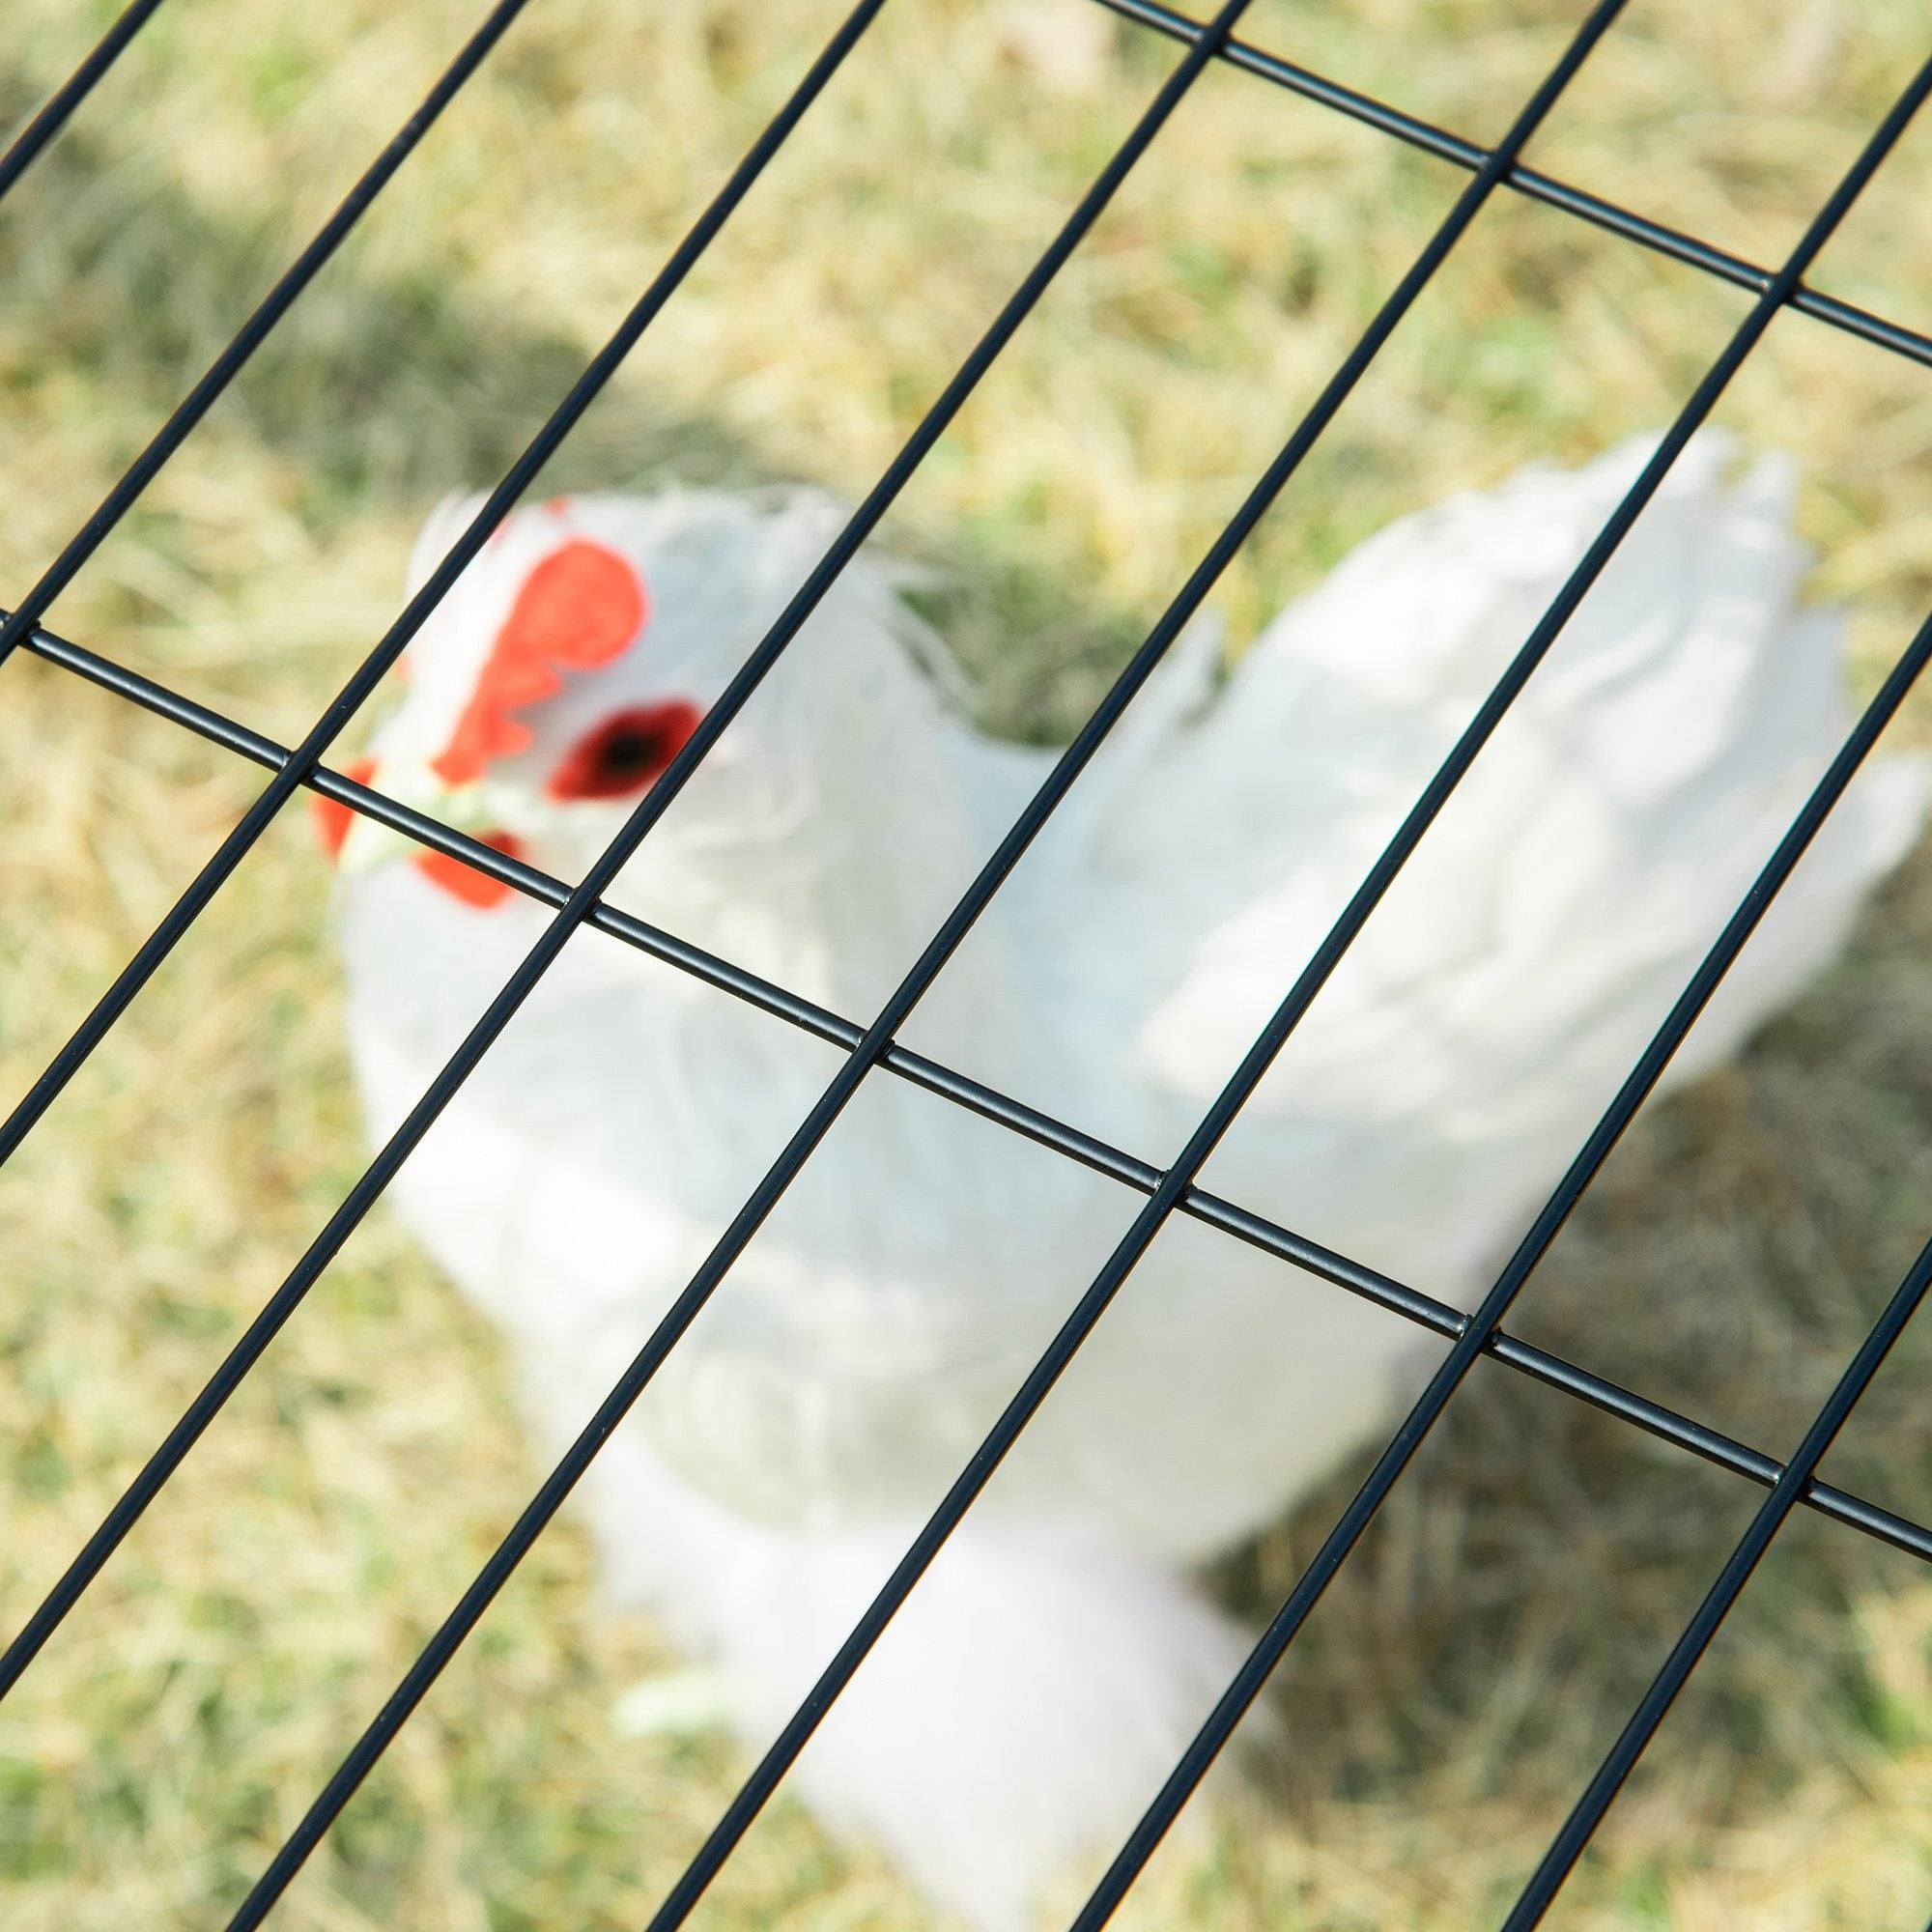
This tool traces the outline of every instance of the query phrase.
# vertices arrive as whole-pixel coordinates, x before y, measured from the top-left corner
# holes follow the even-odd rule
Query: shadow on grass
[[[505,470],[585,366],[586,348],[475,296],[437,264],[403,273],[372,270],[360,237],[352,236],[236,381],[210,419],[271,451],[297,478],[294,512],[312,532],[329,533],[374,516],[412,521],[453,487],[486,487]],[[84,127],[68,130],[0,209],[0,277],[17,321],[6,345],[4,383],[25,394],[53,380],[83,384],[113,426],[111,460],[125,466],[211,362],[300,246],[277,225],[213,210],[183,184]],[[1087,608],[1042,570],[1007,562],[984,543],[893,523],[890,540],[935,574],[923,604],[973,676],[985,724],[1003,735],[1046,740],[1068,735],[1138,639],[1124,615]],[[586,414],[529,494],[816,481],[779,470],[755,443],[722,422],[678,409],[650,379],[648,338]],[[31,97],[23,75],[0,69],[0,125],[23,117]]]

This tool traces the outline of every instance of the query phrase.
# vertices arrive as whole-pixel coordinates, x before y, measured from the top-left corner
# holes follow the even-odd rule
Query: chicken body
[[[1693,443],[1210,1164],[1208,1183],[1372,1264],[1466,1306],[1568,1161],[1844,732],[1837,621],[1800,610],[1787,467],[1767,457],[1740,476],[1722,439]],[[1244,1641],[1185,1573],[1264,1523],[1369,1436],[1431,1346],[1410,1324],[1215,1233],[1177,1220],[1162,1235],[798,1765],[801,1790],[834,1828],[881,1841],[935,1899],[988,1928],[1021,1924],[1046,1878],[1125,1832],[1238,1662]],[[1156,1163],[1170,1160],[1648,453],[1631,444],[1575,474],[1541,469],[1389,527],[1272,624],[1223,682],[1211,631],[1185,638],[902,1033],[908,1043]],[[1139,1198],[883,1072],[871,1076],[592,1468],[581,1493],[617,1600],[646,1605],[717,1672],[726,1714],[754,1749],[788,1717],[1134,1215]],[[553,1450],[570,1439],[652,1330],[837,1068],[834,1050],[600,934],[578,933],[391,1189],[397,1211],[510,1340],[536,1430]],[[816,496],[769,497],[583,497],[519,514],[476,561],[412,648],[410,694],[377,736],[372,781],[577,879],[830,542],[838,518]],[[609,894],[612,903],[863,1023],[868,1020],[1050,767],[1052,753],[985,741],[949,700],[943,652],[903,602],[895,569],[862,556],[842,578]],[[348,832],[340,920],[354,1058],[373,1135],[394,1127],[551,916],[449,868],[410,864],[366,822]],[[1681,1080],[1720,1058],[1838,947],[1864,895],[1919,829],[1926,776],[1894,758],[1858,782],[1672,1069]],[[441,510],[418,545],[420,578],[474,506]]]

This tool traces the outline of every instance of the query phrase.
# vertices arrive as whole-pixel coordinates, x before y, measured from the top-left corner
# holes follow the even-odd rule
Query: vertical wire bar
[[[46,147],[161,4],[163,0],[132,0],[60,89],[47,99],[0,158],[0,199],[4,197]]]
[[[1191,1167],[1172,1169],[943,1499],[652,1918],[647,1932],[668,1932],[682,1924],[828,1712],[1057,1381],[1206,1155],[1205,1146]],[[1489,160],[1467,187],[1343,366],[1155,628],[1141,655],[1149,660],[1178,634],[1276,497],[1317,438],[1477,213],[1511,163],[1622,10],[1623,0],[1601,0]],[[1043,800],[1049,812],[1078,771],[1056,789],[1062,762],[873,1029],[883,1049],[886,1026],[896,1029],[1032,839],[1028,819]],[[1105,731],[1120,714],[1108,707],[1133,668],[1088,725]]]
[[[498,0],[414,112],[358,180],[335,211],[92,514],[0,628],[0,664],[4,662],[90,558],[225,390],[343,242],[521,12],[528,0]]]
[[[169,951],[313,765],[433,606],[604,385],[886,2],[862,0],[631,312],[378,647],[273,780],[69,1045],[85,1044],[70,1065],[58,1061],[0,1131],[0,1162],[10,1153],[53,1095],[41,1090],[67,1077]],[[288,1317],[409,1150],[393,1141],[269,1302],[0,1659],[0,1699],[5,1697]],[[597,867],[558,914],[565,935],[609,882]],[[536,966],[489,1010],[498,1031],[550,957]],[[417,1139],[474,1060],[443,1074],[439,1098],[413,1131]],[[377,1170],[391,1151],[395,1161],[377,1177]]]
[[[9,1690],[294,1308],[552,959],[776,658],[1000,351],[1112,196],[1212,51],[1207,44],[1182,63],[924,421],[878,488],[690,740],[578,889],[465,1042],[182,1420],[0,1662],[0,1695]],[[820,82],[883,1],[867,0],[813,72]],[[1228,10],[1231,21],[1246,0],[1233,0]],[[279,777],[284,780],[303,753],[298,752]]]
[[[1509,1915],[1502,1932],[1528,1932],[1539,1923],[1686,1682],[1694,1669],[1774,1538],[1796,1506],[1823,1458],[1932,1285],[1932,1241],[1926,1242],[1729,1557],[1722,1570]]]
[[[1473,183],[1418,262],[1170,611],[1065,753],[1009,834],[686,1289],[330,1781],[282,1854],[290,1867],[263,1905],[271,1902],[459,1646],[839,1113],[866,1073],[890,1046],[893,1033],[940,970],[1219,574],[1393,327],[1471,217],[1482,199]],[[682,1882],[695,1899],[784,1772],[776,1754],[755,1774]],[[1603,0],[1549,83],[1551,100],[1619,11],[1623,0]],[[1185,62],[1169,82],[1173,104],[1200,69]],[[1236,0],[1214,23],[1218,33],[1230,30],[1243,0]],[[658,1916],[688,1910],[675,1892]],[[790,1748],[793,1756],[817,1719],[813,1714]],[[232,1921],[231,1932],[259,1923],[259,1914]],[[854,1669],[871,1638],[867,1635],[849,1665]],[[1212,48],[1203,43],[1190,51],[1208,57]]]
[[[1098,1932],[1161,1839],[1473,1364],[1490,1344],[1514,1299],[1637,1110],[1834,801],[1918,673],[1932,645],[1932,618],[1928,618],[1692,979],[1508,1264],[1302,1577],[1074,1922],[1073,1932]],[[1674,455],[1711,406],[1932,90],[1932,60],[1927,60],[1906,88],[1660,447],[1659,458]],[[1603,533],[1634,521],[1631,498],[1662,479],[1655,458]],[[1475,733],[1502,692],[1520,688],[1518,660],[1469,729]],[[1467,734],[1436,778],[1466,769]],[[1407,824],[1378,864],[1378,871],[1407,838]],[[1553,611],[1573,604],[1574,578]],[[1601,535],[1578,573],[1604,546]]]
[[[645,291],[398,617],[137,952],[0,1126],[0,1166],[4,1165],[246,855],[458,578],[616,372],[884,5],[886,0],[861,0]],[[0,1656],[0,1697],[11,1684],[6,1658]],[[657,788],[683,780],[674,763]],[[20,621],[17,611],[0,633]]]
[[[292,1309],[314,1276],[296,1284],[320,1251],[317,1271],[375,1198],[663,811],[682,782],[753,692],[1083,239],[1202,71],[1249,0],[1228,0],[1208,36],[1188,51],[894,463],[679,753],[375,1162],[275,1299]],[[838,1116],[865,1074],[889,1044],[897,1017],[889,1004],[635,1359],[326,1786],[230,1921],[230,1932],[257,1926],[444,1667]],[[1103,723],[1094,720],[1060,763],[1067,774],[1057,791],[1050,778],[1034,803],[1036,831],[1085,756],[1090,756],[1118,710]],[[927,948],[925,980],[915,986],[919,967],[900,990],[907,1011],[972,922],[957,909],[952,943]],[[980,874],[987,898],[1032,836],[1014,831],[1007,867]],[[1158,656],[1144,650],[1137,662],[1143,678]],[[1135,667],[1114,688],[1122,695]]]

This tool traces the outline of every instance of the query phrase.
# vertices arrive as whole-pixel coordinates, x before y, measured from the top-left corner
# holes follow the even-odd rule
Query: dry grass
[[[393,611],[408,535],[434,495],[502,467],[832,27],[827,0],[540,0],[269,351],[58,608],[54,627],[285,736],[298,733]],[[0,1717],[0,1859],[11,1928],[199,1927],[217,1920],[407,1662],[534,1482],[493,1342],[379,1214],[359,1236]],[[1492,1919],[1704,1585],[1751,1494],[1497,1370],[1480,1376],[1291,1660],[1282,1698],[1298,1750],[1200,1850],[1162,1868],[1128,1916],[1144,1925],[1460,1928]],[[1211,74],[908,496],[895,531],[952,571],[950,616],[1009,729],[1055,731],[1160,604],[1444,210],[1461,177],[1242,75]],[[5,1176],[4,1624],[23,1615],[348,1185],[360,1158],[321,935],[327,879],[295,822],[277,829]],[[1061,95],[1004,54],[992,10],[955,0],[899,0],[558,467],[567,483],[806,474],[852,497],[867,485],[1173,58],[1125,32],[1091,92]],[[0,524],[0,596],[30,581],[469,29],[475,0],[175,0],[70,135],[0,211],[0,369],[11,489]],[[1932,1201],[1932,872],[1919,863],[1874,914],[1853,958],[1730,1073],[1646,1120],[1524,1302],[1526,1332],[1777,1450],[1788,1444],[1918,1240]],[[1913,1562],[1810,1520],[1783,1540],[1564,1900],[1566,1927],[1917,1927],[1932,1901],[1932,1585]],[[640,1923],[732,1784],[726,1748],[614,1739],[610,1697],[653,1659],[649,1633],[597,1610],[583,1538],[555,1528],[289,1897],[288,1927],[613,1928]],[[1744,299],[1529,204],[1494,204],[1224,587],[1236,638],[1389,516],[1542,455],[1574,460],[1673,411]],[[1919,56],[1912,9],[1635,2],[1534,152],[1541,164],[1772,261]],[[257,775],[35,663],[0,677],[0,1037],[10,1094],[30,1079],[253,792]],[[1724,419],[1803,458],[1819,593],[1852,601],[1866,681],[1932,600],[1932,376],[1786,317],[1723,408]],[[1479,136],[1502,127],[1575,18],[1546,0],[1256,0],[1251,37]],[[716,1887],[711,1924],[891,1928],[922,1914],[882,1869],[837,1854],[781,1803]],[[1921,324],[1932,127],[1909,141],[1819,272],[1822,286]],[[1833,1462],[1836,1477],[1923,1519],[1932,1508],[1931,1332],[1909,1342]],[[0,111],[23,112],[100,28],[101,5],[13,0],[0,51]],[[1276,1592],[1342,1500],[1338,1486],[1228,1571],[1236,1599]]]

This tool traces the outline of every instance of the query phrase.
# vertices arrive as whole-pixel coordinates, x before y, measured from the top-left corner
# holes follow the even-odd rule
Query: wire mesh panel
[[[747,1170],[741,1202],[684,1290],[508,1523],[483,1513],[463,1526],[466,1582],[412,1603],[408,1662],[320,1747],[333,1770],[298,1790],[281,1781],[245,1827],[246,1865],[227,1847],[175,1854],[189,1866],[181,1908],[239,1928],[264,1923],[332,1834],[357,1831],[358,1792],[419,1735],[444,1673],[488,1645],[489,1618],[526,1565],[542,1563],[550,1524],[850,1108],[879,1079],[912,1086],[1117,1187],[1117,1239],[1084,1282],[1068,1284],[1062,1320],[809,1695],[713,1816],[690,1817],[657,1794],[676,1852],[626,1893],[625,1911],[660,1929],[686,1922],[720,1880],[809,1741],[1156,1243],[1185,1231],[1233,1239],[1413,1326],[1431,1368],[1367,1474],[1312,1507],[1321,1521],[1275,1541],[1251,1567],[1262,1635],[1106,1868],[1067,1912],[1080,1927],[1106,1922],[1130,1891],[1278,1667],[1317,1634],[1318,1608],[1424,1477],[1413,1473],[1439,1422],[1453,1427],[1470,1378],[1494,1367],[1616,1421],[1619,1457],[1631,1444],[1721,1472],[1726,1510],[1701,1512],[1693,1533],[1695,1589],[1656,1623],[1621,1716],[1601,1738],[1590,1725],[1565,1750],[1588,1761],[1562,1799],[1542,1791],[1520,1829],[1456,1903],[1513,1929],[1543,1922],[1786,1524],[1932,1558],[1925,1511],[1908,1483],[1881,1492],[1821,1473],[1841,1432],[1854,1441],[1867,1394],[1932,1281],[1932,1248],[1900,1245],[1894,1202],[1858,1255],[1897,1261],[1882,1307],[1868,1281],[1851,1297],[1863,1339],[1838,1346],[1830,1374],[1782,1390],[1781,1435],[1664,1399],[1600,1366],[1619,1358],[1587,1325],[1545,1332],[1534,1314],[1532,1280],[1865,758],[1905,705],[1932,649],[1932,619],[1907,606],[1925,574],[1917,553],[1869,599],[1864,705],[1739,905],[1716,905],[1695,975],[1656,1016],[1652,1037],[1475,1307],[1463,1308],[1425,1281],[1395,1278],[1374,1256],[1342,1252],[1321,1238],[1319,1211],[1222,1194],[1211,1161],[1697,432],[1728,410],[1776,422],[1803,387],[1807,429],[1838,401],[1813,373],[1833,357],[1863,357],[1861,433],[1898,399],[1897,457],[1906,464],[1932,338],[1910,316],[1830,293],[1829,248],[1860,249],[1883,266],[1899,206],[1887,170],[1932,86],[1932,43],[1921,46],[1895,21],[1858,44],[1857,113],[1836,99],[1786,197],[1785,228],[1768,215],[1722,234],[1692,232],[1671,196],[1711,183],[1694,169],[1646,176],[1627,149],[1630,193],[1613,181],[1572,179],[1557,165],[1567,142],[1587,161],[1591,78],[1614,60],[1648,73],[1681,51],[1644,36],[1637,0],[1605,0],[1517,25],[1506,51],[1459,72],[1475,134],[1302,63],[1302,43],[1328,43],[1366,62],[1375,35],[1351,41],[1335,19],[1294,7],[1233,0],[1211,18],[1194,18],[1150,0],[1109,0],[1092,15],[1113,23],[1119,39],[1068,56],[1054,85],[1094,97],[1071,136],[1055,128],[1068,96],[1036,101],[1029,137],[1053,186],[989,222],[985,275],[933,291],[901,289],[894,306],[913,314],[918,349],[888,379],[859,363],[838,372],[875,418],[843,446],[869,459],[842,479],[855,505],[722,694],[600,856],[580,878],[559,878],[355,777],[336,750],[366,702],[494,533],[530,493],[554,485],[581,437],[592,446],[589,474],[609,475],[612,446],[643,437],[676,473],[736,477],[749,466],[729,435],[696,419],[640,429],[622,374],[668,337],[667,355],[731,371],[748,419],[767,407],[754,393],[761,343],[731,364],[730,331],[753,271],[781,289],[782,267],[729,253],[762,195],[830,211],[823,187],[864,148],[891,175],[887,102],[934,43],[919,34],[974,36],[988,54],[985,86],[1018,98],[1060,57],[1038,52],[1037,25],[1024,12],[952,18],[913,30],[895,17],[900,0],[865,0],[842,18],[815,19],[811,46],[794,34],[780,58],[730,12],[678,15],[647,51],[660,76],[689,62],[735,84],[735,159],[708,152],[682,194],[645,195],[651,230],[665,238],[641,291],[587,276],[583,305],[603,314],[587,345],[555,328],[515,345],[516,361],[547,379],[503,412],[519,424],[513,436],[487,421],[497,401],[464,386],[493,352],[486,330],[459,327],[435,274],[412,276],[410,229],[385,262],[353,255],[373,224],[406,193],[417,153],[441,156],[472,190],[498,161],[522,166],[512,145],[464,138],[440,126],[493,81],[504,88],[488,132],[563,124],[542,119],[547,65],[605,29],[593,10],[559,10],[549,38],[521,38],[536,27],[545,0],[508,0],[436,43],[434,60],[406,33],[367,57],[395,97],[391,128],[361,172],[333,185],[277,261],[249,257],[231,286],[249,286],[251,298],[221,318],[218,349],[202,356],[193,330],[153,359],[181,365],[158,404],[117,415],[89,456],[110,480],[84,516],[60,526],[23,507],[30,534],[0,636],[6,676],[19,686],[33,661],[221,753],[225,788],[236,760],[269,776],[231,810],[226,788],[194,860],[163,878],[152,866],[140,877],[104,861],[145,935],[130,950],[86,935],[88,1001],[48,1000],[31,952],[17,955],[36,1062],[0,1131],[0,1160],[22,1163],[29,1208],[23,1232],[57,1252],[76,1210],[33,1164],[36,1148],[101,1125],[127,1065],[110,1058],[147,1001],[186,1001],[192,1010],[208,927],[259,879],[263,855],[284,837],[283,809],[304,789],[462,863],[551,915],[431,1084],[361,1171],[317,1179],[303,1144],[342,1122],[317,1122],[310,1102],[265,1073],[256,1092],[224,1099],[277,1145],[298,1252],[267,1271],[250,1250],[250,1279],[262,1278],[240,1321],[195,1314],[192,1241],[159,1233],[185,1182],[150,1158],[142,1171],[116,1174],[99,1240],[108,1253],[129,1231],[156,1244],[162,1324],[178,1332],[168,1376],[191,1390],[158,1441],[110,1435],[111,1507],[59,1508],[57,1556],[37,1548],[18,1568],[30,1600],[0,1663],[0,1694],[29,1695],[116,1572],[147,1578],[167,1562],[150,1534],[177,1489],[209,1458],[210,1507],[232,1464],[220,1448],[292,1339],[316,1326],[343,1264],[382,1273],[380,1221],[364,1223],[412,1152],[582,927],[635,950],[830,1049],[816,1094],[762,1163]],[[921,1003],[956,957],[1137,699],[1213,596],[1254,620],[1366,531],[1411,480],[1388,475],[1388,451],[1434,435],[1465,449],[1540,453],[1543,420],[1566,412],[1594,438],[1594,387],[1626,392],[1667,426],[1552,601],[1513,640],[1499,677],[1473,714],[1457,722],[1325,934],[1305,962],[1285,962],[1277,1003],[1178,1150],[1117,1145],[1113,1122],[1080,1119],[1052,1093],[1019,1094],[923,1048]],[[1025,383],[1103,364],[1109,328],[1130,335],[1136,302],[1186,290],[1192,319],[1148,328],[1184,389],[1186,358],[1172,340],[1210,348],[1252,319],[1240,314],[1240,245],[1282,277],[1263,306],[1259,336],[1286,323],[1293,355],[1276,367],[1242,368],[1212,476],[1154,481],[1155,510],[1133,505],[1110,567],[1126,617],[1082,620],[1067,610],[1064,558],[1014,571],[1002,609],[954,612],[964,652],[1001,704],[1001,641],[1030,624],[1070,640],[1058,662],[1034,666],[1010,708],[1065,747],[1021,810],[954,884],[954,902],[912,955],[848,1011],[704,950],[604,899],[888,516],[910,511],[937,474],[984,475],[1020,507],[1014,527],[1052,528],[1057,476],[1009,465],[1024,442]],[[298,490],[279,461],[253,461],[243,494],[300,504],[289,521],[322,526],[318,491],[335,504],[332,541],[348,556],[359,503],[425,495],[407,425],[381,455],[348,460],[328,442],[351,397],[360,408],[419,353],[461,424],[434,450],[455,462],[489,462],[489,488],[399,613],[333,595],[319,572],[306,605],[284,587],[238,629],[248,638],[242,664],[281,625],[330,675],[303,708],[255,709],[246,675],[233,679],[241,702],[189,655],[171,665],[144,642],[118,654],[101,647],[100,629],[130,630],[139,640],[171,625],[192,637],[201,596],[185,544],[174,569],[140,518],[195,458],[191,437],[246,437],[321,479]],[[199,226],[142,195],[113,204],[123,176],[102,159],[118,85],[189,0],[141,0],[109,26],[44,106],[29,100],[0,164],[5,210],[16,223],[20,287],[45,300],[12,326],[26,343],[50,330],[52,360],[21,364],[44,384],[97,382],[116,410],[116,337],[202,299],[191,279],[240,245],[209,220]],[[168,243],[147,283],[114,289],[96,321],[61,314],[61,263],[35,282],[38,224],[96,221],[99,245],[86,257],[96,294],[123,250],[138,253],[138,229],[167,215]],[[364,297],[319,325],[327,337],[385,330],[374,351],[382,368],[341,382],[304,414],[296,360],[274,360],[316,305],[344,299],[331,276],[346,260],[362,279]],[[1324,251],[1317,217],[1330,139],[1352,143],[1365,178],[1392,182],[1397,216],[1377,234],[1348,228]],[[1853,31],[1830,8],[1799,8],[1772,51],[1765,91],[1800,99]],[[342,49],[305,46],[293,29],[236,54],[271,125]],[[566,228],[537,236],[518,268],[508,312],[568,310],[577,299]],[[1158,250],[1145,237],[1157,232],[1164,196],[1185,197],[1171,179],[1141,191],[1167,153],[1213,164],[1220,228],[1194,232],[1192,204]],[[222,527],[221,450],[193,470],[165,515],[202,533]],[[1928,1719],[1895,1675],[1865,1694],[1877,1734],[1919,1750]],[[1610,313],[1640,344],[1649,315],[1674,332],[1641,382],[1610,342]],[[1145,568],[1131,539],[1136,518],[1158,516],[1170,526],[1160,569]],[[10,752],[39,770],[61,761],[58,740],[43,742],[36,713]],[[1284,180],[1299,170],[1298,234],[1241,242],[1249,225],[1279,232]],[[1231,137],[1221,115],[1237,100],[1243,128],[1292,128],[1279,152]],[[983,166],[977,99],[942,129]],[[385,1543],[351,1593],[379,1602],[397,1558]],[[58,1407],[75,1377],[108,1373],[73,1359],[51,1375],[44,1400]],[[336,1453],[359,1455],[372,1419],[345,1419]],[[1176,425],[1150,403],[1139,433],[1151,448]],[[394,1860],[396,1840],[365,1822],[374,1865]],[[38,1798],[19,1805],[23,1843],[45,1831]],[[307,1373],[304,1401],[327,1406],[330,1375]],[[437,1508],[435,1494],[394,1498],[411,1521]],[[274,996],[297,1025],[299,970]],[[74,601],[110,565],[113,598]],[[202,198],[233,193],[232,171],[217,168]],[[1136,389],[1147,370],[1122,353],[1122,390]],[[1061,330],[1077,346],[1058,362],[1042,331]],[[441,366],[430,360],[439,330],[460,342]],[[1153,472],[1139,447],[1115,453],[1122,468]],[[1856,535],[1858,510],[1839,505],[1836,536]],[[65,934],[43,908],[35,918],[58,952]],[[1389,1893],[1372,1909],[1424,1922]],[[1910,518],[1909,485],[1887,501],[1893,518]],[[1532,246],[1513,238],[1510,223],[1539,223]],[[1339,279],[1345,329],[1322,292]],[[1486,286],[1490,262],[1506,263],[1501,290]],[[1611,278],[1608,304],[1597,304],[1591,278]],[[1089,676],[1067,682],[1065,667],[1084,657]],[[1092,0],[1050,17],[1087,20]],[[649,155],[628,156],[640,181],[651,173]],[[179,43],[166,46],[170,72],[185,62]],[[551,1862],[580,1861],[580,1852],[552,1847]],[[1475,1587],[1454,1574],[1444,1587],[1466,1596]],[[193,1729],[193,1712],[177,1710],[167,1722]],[[246,1748],[214,1736],[210,1755]],[[471,244],[487,254],[489,213]],[[1020,366],[1018,399],[999,387]],[[813,379],[814,390],[838,395],[838,383]]]

